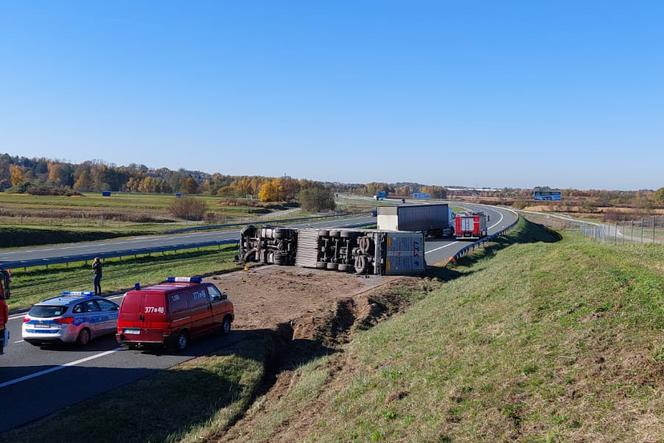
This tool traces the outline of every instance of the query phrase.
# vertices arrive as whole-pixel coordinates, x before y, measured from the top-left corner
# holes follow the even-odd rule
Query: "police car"
[[[27,342],[37,346],[58,343],[76,343],[80,345],[85,345],[95,338],[104,335],[116,332],[119,305],[102,297],[96,296],[91,292],[71,291],[65,291],[60,296],[48,299],[34,305],[24,317],[22,328],[22,338]]]

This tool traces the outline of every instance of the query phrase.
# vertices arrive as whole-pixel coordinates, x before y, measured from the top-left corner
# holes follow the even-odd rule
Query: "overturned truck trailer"
[[[258,228],[250,225],[241,231],[238,259],[242,262],[256,262],[280,265],[294,265],[307,268],[325,269],[342,272],[354,272],[358,274],[393,275],[411,275],[423,273],[426,269],[424,254],[424,235],[419,232],[391,232],[379,230],[345,229],[296,229],[273,227]]]

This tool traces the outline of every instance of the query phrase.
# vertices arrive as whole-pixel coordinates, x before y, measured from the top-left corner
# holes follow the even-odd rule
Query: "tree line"
[[[65,194],[69,191],[78,192],[120,191],[127,192],[203,194],[234,198],[253,198],[265,202],[278,202],[295,200],[301,191],[311,189],[318,191],[306,194],[320,196],[319,190],[328,190],[333,193],[349,193],[372,196],[381,190],[397,196],[408,196],[415,192],[426,192],[435,198],[446,198],[446,189],[440,186],[430,186],[413,183],[403,183],[391,184],[385,183],[349,184],[320,182],[304,179],[294,179],[289,177],[235,176],[180,169],[176,171],[167,168],[151,169],[144,165],[134,164],[119,166],[98,160],[88,161],[77,164],[69,162],[44,158],[31,158],[1,154],[0,159],[0,191],[24,192],[38,194]]]

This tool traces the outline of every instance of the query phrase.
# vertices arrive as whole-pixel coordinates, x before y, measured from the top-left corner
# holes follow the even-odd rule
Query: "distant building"
[[[562,196],[561,191],[556,189],[552,189],[548,187],[536,187],[533,191],[533,199],[540,201],[560,201]]]

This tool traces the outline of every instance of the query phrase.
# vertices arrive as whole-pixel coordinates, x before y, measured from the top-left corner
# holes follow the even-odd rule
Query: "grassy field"
[[[169,204],[176,198],[172,195],[160,194],[114,193],[111,197],[104,197],[96,193],[87,193],[82,196],[37,196],[25,194],[0,193],[0,240],[2,240],[2,230],[7,228],[22,229],[31,228],[110,233],[116,236],[159,232],[180,227],[202,224],[204,222],[188,222],[176,219],[168,211]],[[231,222],[255,215],[255,208],[240,206],[225,206],[223,198],[208,196],[194,196],[207,203],[211,221],[218,223]]]
[[[50,244],[103,239],[126,236],[162,233],[183,228],[205,227],[211,224],[240,223],[259,220],[287,220],[295,218],[318,216],[323,214],[311,214],[296,208],[269,211],[265,208],[244,206],[229,206],[227,198],[199,195],[194,197],[207,202],[207,218],[203,221],[187,221],[174,218],[167,209],[176,196],[161,194],[115,193],[109,198],[96,193],[87,193],[82,196],[39,196],[0,192],[0,248],[21,246]]]
[[[249,428],[236,431],[250,441],[289,440],[316,441],[658,441],[664,433],[664,271],[664,247],[657,245],[601,245],[569,233],[560,238],[545,228],[522,220],[507,240],[465,260],[455,268],[440,274],[449,280],[402,314],[356,335],[343,352],[311,362],[295,371],[287,392],[271,403],[259,398]]]
[[[237,267],[233,260],[236,250],[236,246],[225,246],[221,248],[213,247],[183,252],[159,254],[134,258],[112,259],[105,260],[102,287],[105,293],[115,292],[132,287],[137,281],[144,285],[162,281],[169,276],[182,276],[201,275],[233,269]],[[48,268],[30,268],[26,271],[17,268],[13,273],[12,296],[7,302],[11,310],[25,308],[47,297],[57,295],[64,290],[92,290],[93,275],[89,264],[78,263],[68,265],[55,265]]]

